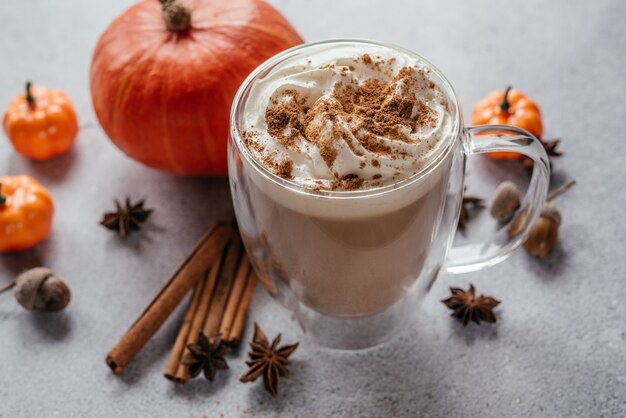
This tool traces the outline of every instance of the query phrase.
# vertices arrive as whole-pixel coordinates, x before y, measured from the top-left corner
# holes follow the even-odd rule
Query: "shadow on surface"
[[[59,312],[50,312],[36,311],[30,312],[24,311],[23,315],[19,315],[19,321],[23,323],[29,323],[21,328],[30,336],[34,331],[47,342],[58,342],[67,338],[72,331],[74,321],[72,315],[64,310]]]
[[[479,340],[494,340],[498,338],[498,330],[499,322],[494,324],[482,323],[480,325],[470,322],[467,326],[463,326],[462,322],[454,318],[449,318],[452,323],[450,326],[452,339],[460,340],[465,343],[465,345],[470,346]],[[504,319],[504,310],[496,308],[494,311],[497,317],[500,322]]]
[[[184,217],[186,222],[193,225],[205,225],[208,219],[231,220],[233,213],[227,177],[185,177],[155,172],[159,186],[151,189],[151,194],[146,201],[146,206],[150,207],[151,202],[162,202],[162,207],[156,208],[155,219],[159,217],[159,212],[169,212],[172,217]],[[136,180],[130,175],[127,190],[143,190],[142,184],[135,182],[143,182],[142,178]],[[221,205],[215,205],[218,201]]]
[[[536,276],[544,280],[548,280],[561,279],[565,278],[560,274],[566,269],[568,256],[562,245],[561,241],[558,241],[555,247],[549,255],[544,258],[536,258],[525,252],[527,268]]]
[[[79,154],[75,147],[72,147],[67,153],[46,161],[39,161],[27,158],[15,152],[13,152],[9,158],[9,172],[19,173],[24,171],[22,167],[27,167],[34,177],[39,180],[45,180],[44,182],[58,183],[63,181],[67,177],[78,160]]]
[[[26,251],[6,253],[0,254],[0,261],[14,276],[12,277],[0,278],[0,287],[15,279],[16,276],[25,270],[36,267],[46,265],[46,255],[49,251],[50,243],[50,239],[45,241]]]
[[[178,384],[171,382],[168,392],[176,396],[179,396],[188,400],[206,399],[218,394],[221,390],[226,390],[227,381],[231,381],[234,379],[238,379],[238,376],[234,376],[233,370],[219,370],[216,375],[215,380],[212,382],[206,379],[202,373],[194,379],[184,384]],[[227,357],[227,362],[231,362],[234,360]]]
[[[142,253],[164,234],[167,230],[166,228],[156,223],[156,218],[155,220],[152,215],[142,226],[140,231],[133,231],[125,237],[121,237],[117,231],[111,230],[107,230],[103,225],[98,225],[104,230],[109,232],[109,236],[106,242],[106,248],[109,250],[123,246],[126,249],[138,254]]]

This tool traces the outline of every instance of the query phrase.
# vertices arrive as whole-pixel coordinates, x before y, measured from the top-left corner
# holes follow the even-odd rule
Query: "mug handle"
[[[486,267],[494,265],[506,259],[517,247],[523,243],[534,225],[542,209],[548,189],[550,172],[548,158],[544,148],[536,137],[524,130],[512,126],[496,125],[485,125],[465,128],[464,147],[467,155],[495,152],[514,152],[522,154],[532,159],[534,163],[531,179],[526,194],[520,203],[520,207],[509,222],[500,226],[490,239],[484,242],[466,244],[450,248],[444,266],[444,271],[455,274],[476,271]],[[460,212],[461,198],[456,209]]]

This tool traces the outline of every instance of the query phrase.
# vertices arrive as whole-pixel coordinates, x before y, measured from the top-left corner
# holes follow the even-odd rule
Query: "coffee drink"
[[[256,266],[267,275],[264,280],[282,280],[308,308],[335,317],[361,317],[381,312],[399,300],[419,276],[437,230],[447,187],[452,158],[445,151],[453,132],[453,120],[445,94],[430,78],[427,64],[397,50],[375,45],[333,46],[319,48],[308,55],[285,60],[255,81],[245,100],[237,127],[246,152],[244,156],[254,168],[247,174],[251,211],[258,231],[255,237],[245,237],[249,248],[264,252],[265,256],[252,258],[271,260],[266,266]]]

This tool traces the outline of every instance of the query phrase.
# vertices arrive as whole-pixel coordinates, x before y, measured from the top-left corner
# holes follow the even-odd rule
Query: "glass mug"
[[[437,68],[418,55],[402,48],[361,40],[334,40],[301,45],[280,53],[259,66],[244,82],[235,97],[231,113],[229,147],[229,179],[238,225],[252,264],[265,288],[293,313],[309,337],[320,345],[340,349],[358,349],[373,346],[388,340],[410,322],[417,304],[432,285],[439,271],[458,273],[474,271],[500,262],[524,241],[541,210],[548,186],[549,168],[546,154],[538,140],[526,131],[508,126],[464,127],[459,102],[450,83]],[[243,112],[253,84],[286,63],[335,46],[360,48],[359,46],[389,48],[416,59],[429,68],[431,80],[438,85],[447,98],[453,126],[437,154],[428,165],[409,177],[387,186],[362,190],[346,191],[312,190],[280,177],[253,158],[244,144],[241,131]],[[508,232],[514,221],[501,225],[489,241],[452,247],[462,202],[466,159],[471,155],[493,151],[517,152],[533,159],[534,167],[528,189],[514,218],[517,222],[515,235]]]

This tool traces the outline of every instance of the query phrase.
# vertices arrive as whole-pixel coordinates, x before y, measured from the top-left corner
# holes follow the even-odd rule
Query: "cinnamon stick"
[[[232,228],[230,224],[224,223],[219,223],[201,239],[181,266],[174,274],[165,286],[107,355],[105,361],[114,373],[120,374],[128,364],[146,343],[157,331],[189,291],[203,275],[206,270],[221,254],[223,248],[232,234]]]
[[[250,268],[250,270],[244,291],[238,306],[237,313],[236,313],[230,333],[227,338],[228,344],[236,345],[240,340],[244,326],[247,313],[250,304],[254,293],[256,283],[258,278],[254,270]]]
[[[235,233],[229,247],[225,257],[223,263],[211,302],[209,310],[204,323],[203,330],[204,334],[208,336],[214,335],[218,332],[220,324],[232,285],[236,274],[236,270],[243,250],[241,239],[238,233]]]
[[[163,375],[170,380],[176,381],[176,372],[182,359],[183,353],[186,347],[190,329],[195,315],[198,308],[199,301],[206,283],[206,278],[196,283],[191,298],[180,329]]]
[[[209,336],[219,332],[222,336],[222,340],[228,344],[237,343],[241,336],[245,321],[245,317],[253,294],[257,276],[251,272],[251,264],[237,233],[232,240],[223,250],[223,254],[211,267],[198,294],[194,293],[165,371],[165,377],[177,383],[185,383],[189,380],[188,367],[181,363],[189,351],[187,345],[197,342],[200,330]]]
[[[197,342],[199,333],[204,323],[210,304],[215,285],[222,265],[223,256],[222,254],[210,268],[205,277],[206,282],[191,324],[190,328],[179,363],[176,370],[174,381],[178,383],[186,383],[188,379],[188,367],[180,362],[189,351],[187,347],[189,344],[193,344]]]
[[[244,251],[235,277],[221,321],[219,327],[219,332],[225,342],[228,342],[228,337],[232,328],[246,285],[250,269],[250,265],[247,254]]]

